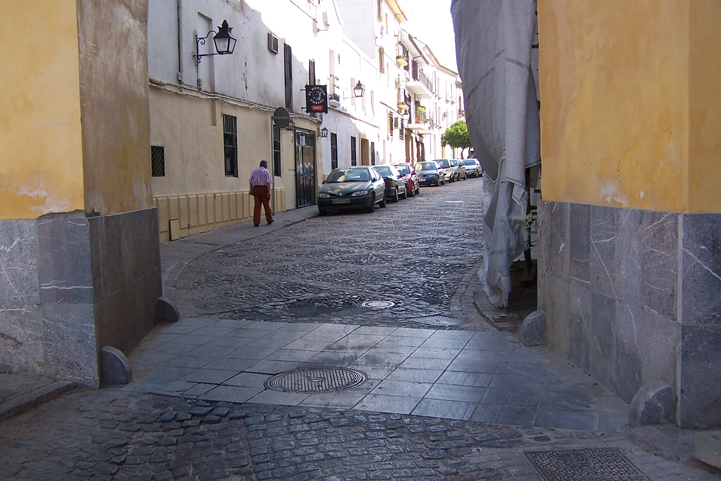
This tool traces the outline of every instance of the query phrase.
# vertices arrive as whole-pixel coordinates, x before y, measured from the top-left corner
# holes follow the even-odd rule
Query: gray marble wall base
[[[675,388],[678,401],[676,420],[683,428],[721,428],[721,248],[721,214],[683,214],[543,201],[539,207],[539,309],[547,313],[547,342],[562,355],[614,390],[629,403],[643,385],[655,381],[662,381]]]
[[[128,353],[153,326],[157,315],[157,300],[161,295],[161,282],[157,214],[156,208],[116,215],[86,218],[83,212],[49,215],[33,221],[0,221],[0,370],[40,374],[55,378],[67,378],[84,385],[97,386],[99,381],[98,346],[113,345]]]

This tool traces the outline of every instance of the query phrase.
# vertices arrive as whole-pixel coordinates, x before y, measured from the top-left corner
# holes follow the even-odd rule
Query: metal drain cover
[[[636,468],[617,448],[600,448],[598,449],[587,449],[539,452],[526,452],[525,456],[539,475],[545,481],[573,481],[577,480],[620,481],[648,481],[647,477]]]
[[[367,301],[362,303],[362,306],[365,307],[373,309],[386,309],[394,306],[394,303],[390,301]]]
[[[409,319],[410,322],[422,324],[432,326],[437,326],[442,327],[455,326],[460,324],[459,320],[453,318],[442,316],[429,316],[425,317]]]
[[[265,382],[266,388],[277,391],[292,393],[321,393],[334,392],[354,387],[360,384],[366,379],[366,375],[360,371],[344,368],[332,367],[330,368],[320,368],[302,369],[281,373],[272,377]]]

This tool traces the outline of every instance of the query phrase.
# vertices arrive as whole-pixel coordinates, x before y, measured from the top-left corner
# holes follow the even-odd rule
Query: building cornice
[[[386,2],[389,6],[399,22],[404,23],[408,21],[407,17],[401,8],[397,0],[386,0]]]

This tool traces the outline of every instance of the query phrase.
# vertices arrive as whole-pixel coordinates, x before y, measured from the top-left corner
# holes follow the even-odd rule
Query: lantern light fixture
[[[237,41],[238,40],[231,35],[232,29],[228,24],[226,20],[224,20],[217,33],[213,29],[204,37],[195,37],[196,41],[196,65],[199,65],[202,57],[207,56],[232,54],[234,50]],[[213,37],[213,43],[216,52],[202,54],[198,52],[201,45],[205,45],[211,34],[215,34]]]
[[[359,80],[356,85],[353,89],[353,94],[355,98],[359,98],[364,96],[365,87],[364,86],[361,82],[360,80]]]
[[[329,130],[325,127],[321,129],[321,137],[323,138],[327,138],[329,134]]]

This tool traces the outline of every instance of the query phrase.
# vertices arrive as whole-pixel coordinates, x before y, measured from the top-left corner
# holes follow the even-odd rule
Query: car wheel
[[[319,216],[323,216],[327,215],[328,211],[329,210],[323,209],[319,209]]]
[[[370,213],[373,213],[375,209],[375,205],[376,201],[375,194],[372,194],[370,205],[367,210],[369,214]]]
[[[386,199],[384,194],[379,203],[379,205],[381,208],[385,208],[387,205]]]
[[[403,197],[401,198],[406,199],[407,199],[408,195],[407,189],[404,189]]]
[[[398,202],[399,200],[399,198],[398,189],[396,188],[393,194],[392,200],[395,202]]]

